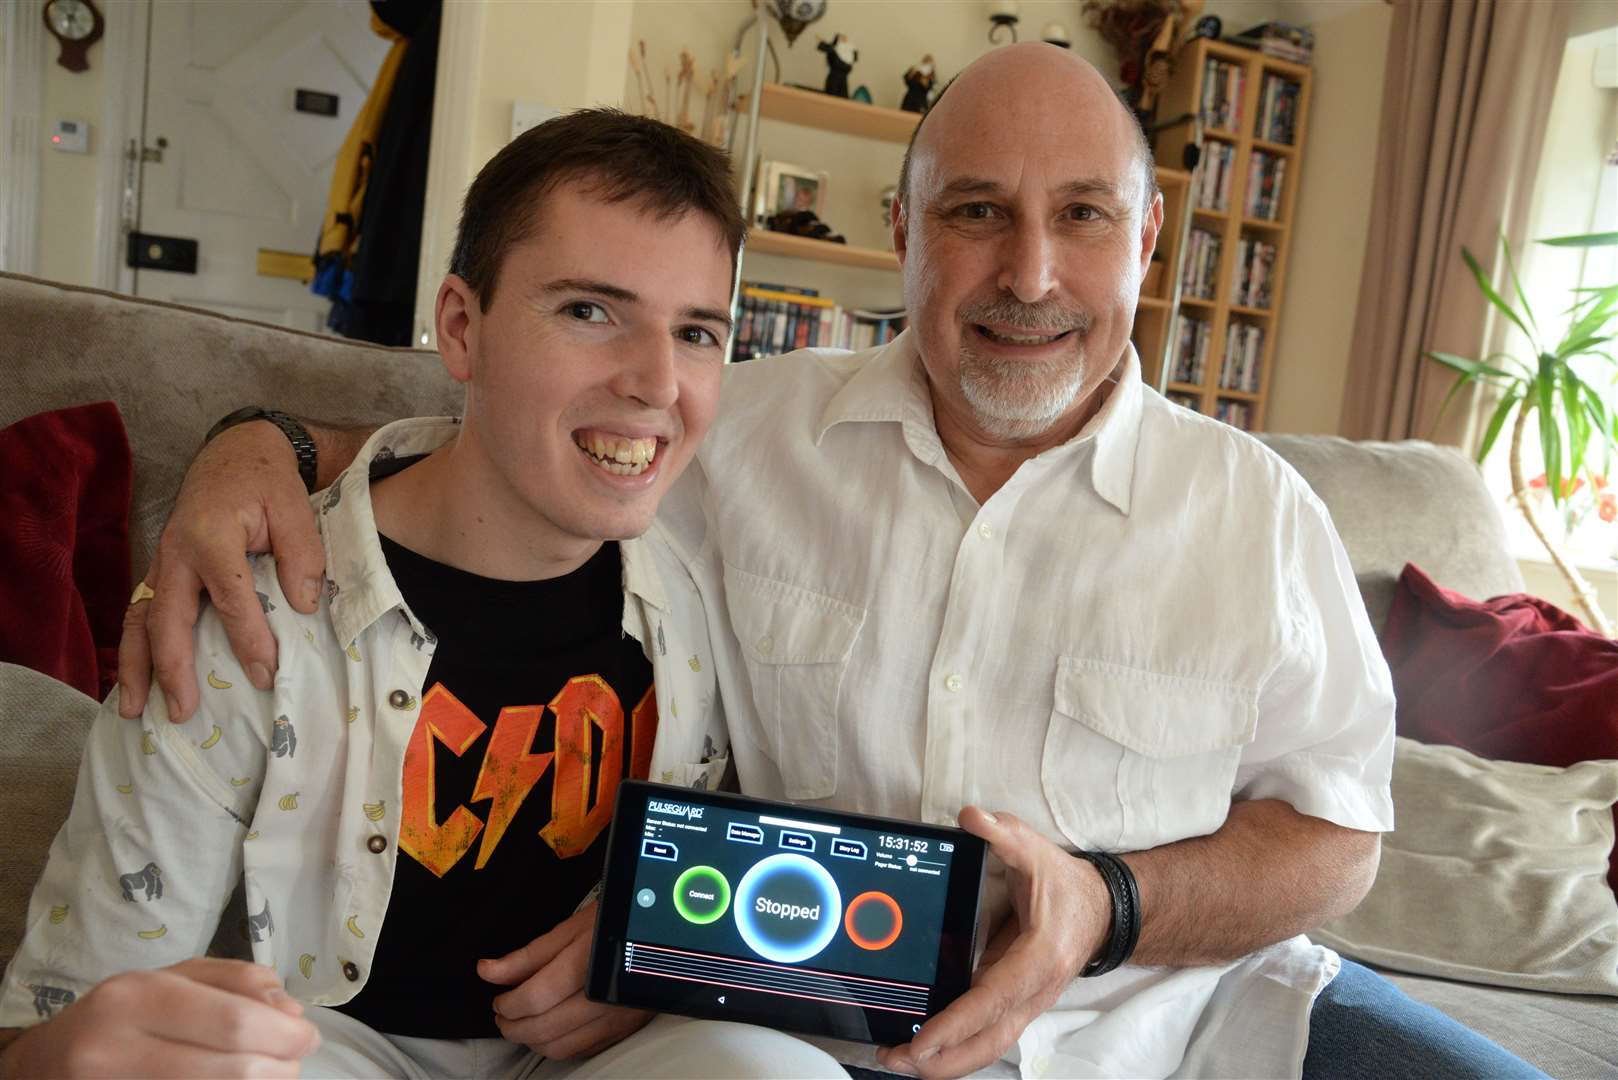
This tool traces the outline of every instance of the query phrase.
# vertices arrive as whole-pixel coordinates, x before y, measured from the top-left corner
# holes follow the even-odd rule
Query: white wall
[[[53,36],[46,35],[48,58],[45,77],[43,119],[47,138],[51,126],[59,119],[87,120],[91,126],[89,153],[81,155],[46,149],[42,160],[38,276],[81,285],[94,285],[100,281],[95,232],[98,172],[103,155],[117,155],[118,148],[105,143],[106,109],[111,108],[103,75],[107,64],[104,46],[99,42],[89,48],[90,70],[73,74],[55,62],[59,45]],[[117,4],[104,5],[105,19],[129,17]]]
[[[620,104],[634,4],[627,0],[550,0],[546,3],[465,1],[445,3],[417,298],[417,331],[430,330],[435,294],[447,268],[464,192],[481,167],[509,140],[513,105],[519,101],[538,102],[564,110],[593,105]]]

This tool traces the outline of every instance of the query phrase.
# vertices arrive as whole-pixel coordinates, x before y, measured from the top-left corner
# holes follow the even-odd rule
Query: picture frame
[[[764,160],[760,162],[755,211],[756,221],[761,222],[784,210],[810,210],[818,217],[823,217],[829,176],[824,172],[785,162]]]

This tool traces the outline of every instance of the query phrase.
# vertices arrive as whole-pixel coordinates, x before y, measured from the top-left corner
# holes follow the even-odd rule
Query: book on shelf
[[[1271,221],[1278,220],[1287,159],[1278,155],[1259,150],[1253,150],[1250,157],[1244,213],[1248,218]]]
[[[1192,395],[1177,391],[1169,391],[1165,396],[1173,404],[1189,409],[1194,412],[1200,411],[1198,399]]]
[[[1221,399],[1216,402],[1214,412],[1214,418],[1220,421],[1244,430],[1251,430],[1252,424],[1252,406],[1246,402]]]
[[[1267,142],[1291,145],[1294,141],[1298,102],[1301,86],[1296,82],[1274,74],[1266,74],[1261,87],[1259,116],[1255,131],[1256,137]]]
[[[1266,55],[1305,65],[1310,65],[1315,41],[1313,32],[1307,28],[1280,21],[1273,21],[1253,27],[1226,40],[1233,44],[1248,48],[1255,48]]]
[[[903,310],[876,311],[860,309],[846,309],[811,289],[744,282],[740,293],[731,360],[741,361],[815,347],[858,350],[889,342],[907,325]]]
[[[1271,305],[1274,265],[1278,250],[1275,244],[1251,237],[1243,237],[1238,242],[1236,253],[1233,295],[1230,300],[1234,305],[1258,309],[1269,309]]]
[[[1218,234],[1195,226],[1191,231],[1187,247],[1187,252],[1182,271],[1182,292],[1195,299],[1214,300],[1221,252],[1222,240]]]
[[[1179,314],[1175,318],[1174,337],[1174,348],[1170,382],[1200,386],[1204,379],[1211,329],[1210,324],[1205,320]]]
[[[1198,208],[1223,213],[1229,210],[1231,181],[1235,163],[1236,149],[1233,145],[1210,141],[1204,148],[1198,168],[1196,204]]]
[[[1228,326],[1219,382],[1220,389],[1256,394],[1260,390],[1264,332],[1262,327],[1249,323],[1234,321]]]
[[[1202,87],[1201,111],[1204,123],[1211,128],[1233,133],[1241,128],[1243,93],[1246,76],[1243,66],[1231,62],[1210,58],[1206,62]]]

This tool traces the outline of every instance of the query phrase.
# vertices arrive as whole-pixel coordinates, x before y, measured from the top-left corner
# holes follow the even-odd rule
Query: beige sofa
[[[119,405],[134,454],[133,573],[142,576],[186,465],[211,422],[238,406],[260,403],[335,422],[372,423],[407,415],[457,412],[461,395],[432,354],[370,346],[0,273],[0,428],[41,411],[105,399]],[[1442,583],[1476,598],[1519,589],[1523,583],[1504,547],[1503,526],[1472,465],[1452,452],[1423,443],[1357,444],[1330,437],[1272,436],[1265,441],[1296,466],[1329,506],[1349,553],[1374,624],[1380,625],[1405,561],[1417,562]],[[12,958],[27,902],[50,839],[67,811],[83,733],[96,704],[55,682],[14,667],[0,666],[0,837],[0,970]],[[1393,976],[1401,985],[1557,1076],[1618,1075],[1618,1004],[1611,998],[1514,991],[1408,976]]]

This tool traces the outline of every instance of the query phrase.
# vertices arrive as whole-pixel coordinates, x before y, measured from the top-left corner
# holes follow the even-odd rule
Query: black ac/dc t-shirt
[[[484,983],[475,972],[477,959],[500,957],[539,936],[573,913],[601,877],[617,782],[626,774],[645,777],[657,721],[651,667],[638,641],[621,632],[623,597],[619,546],[609,542],[580,569],[557,579],[520,583],[485,578],[432,561],[382,537],[383,554],[408,606],[439,640],[427,676],[416,728],[405,758],[400,832],[393,888],[367,985],[340,1010],[381,1032],[432,1038],[498,1037],[491,1001],[507,988]]]

